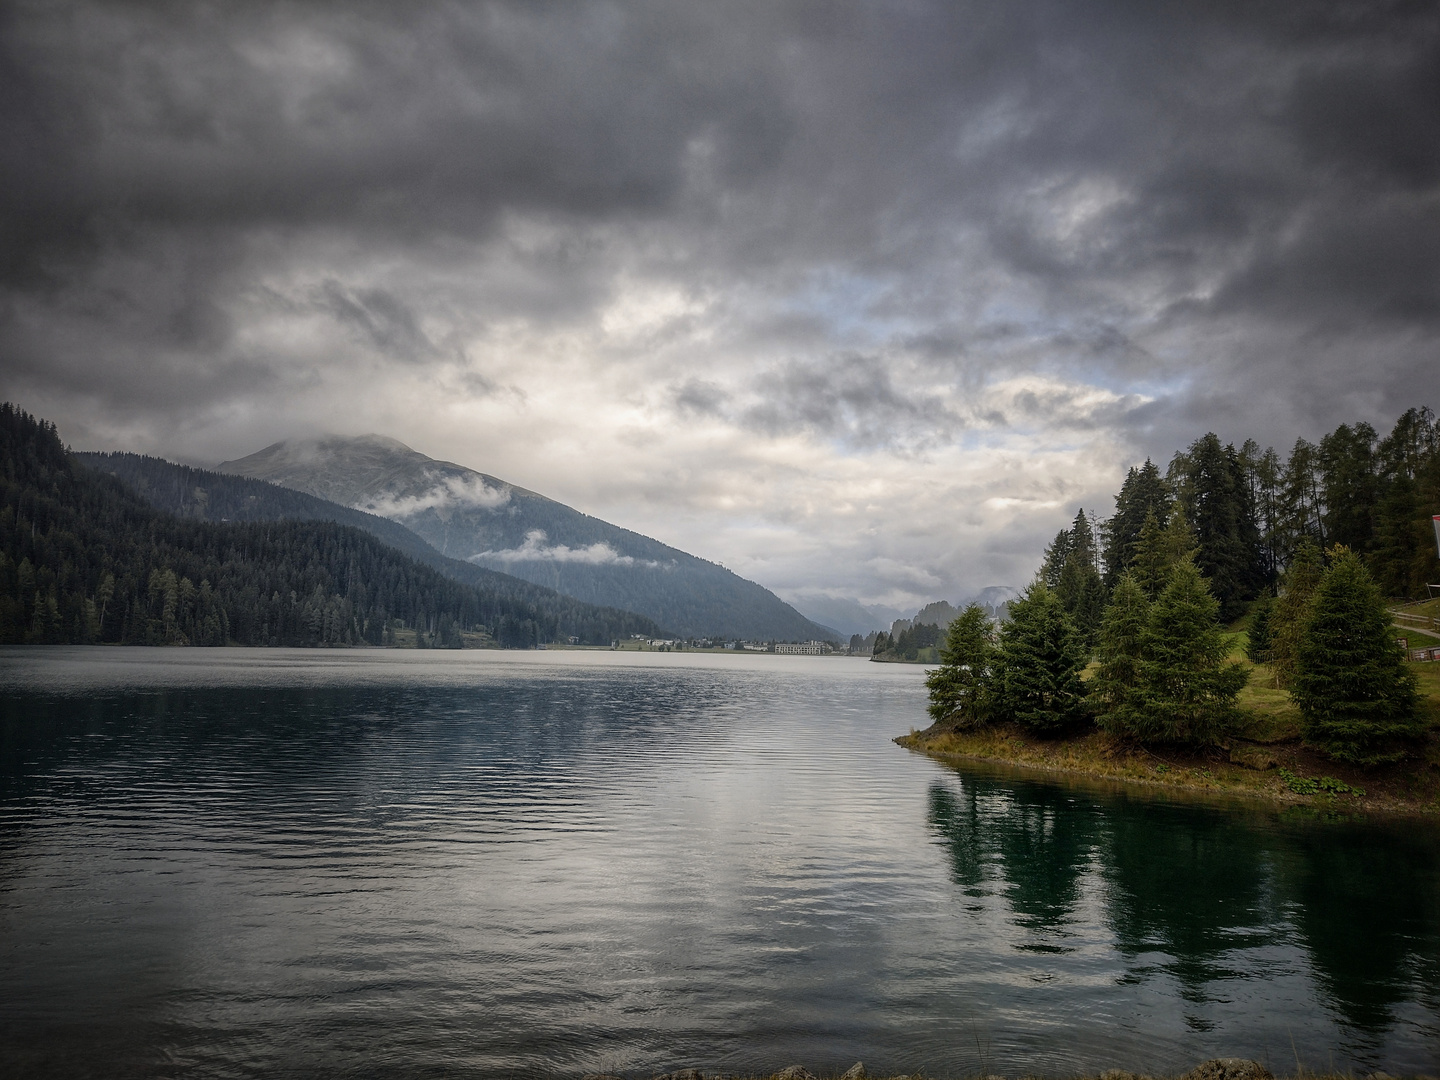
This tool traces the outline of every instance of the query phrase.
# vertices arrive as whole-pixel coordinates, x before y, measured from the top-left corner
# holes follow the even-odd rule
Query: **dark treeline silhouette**
[[[418,644],[458,648],[466,631],[484,631],[505,647],[527,647],[554,640],[563,631],[559,615],[530,603],[452,581],[354,527],[328,521],[214,522],[182,519],[156,510],[116,478],[86,468],[67,452],[55,426],[7,404],[0,405],[0,642],[256,645],[389,644],[399,629],[414,630]],[[596,613],[579,636],[604,643],[619,635],[626,621],[649,622],[623,613]]]

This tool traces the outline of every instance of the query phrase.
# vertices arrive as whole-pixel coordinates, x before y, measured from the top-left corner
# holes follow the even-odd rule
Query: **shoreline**
[[[1000,724],[968,732],[938,724],[892,739],[896,744],[941,762],[964,762],[1007,767],[1054,778],[1065,777],[1195,800],[1240,799],[1280,809],[1301,809],[1348,817],[1371,816],[1440,820],[1440,760],[1434,734],[1412,759],[1368,771],[1328,761],[1293,739],[1271,742],[1233,739],[1226,746],[1204,750],[1166,748],[1156,751],[1125,745],[1097,731],[1069,738],[1042,739],[1012,724]],[[1335,790],[1317,787],[1322,780]]]
[[[1274,1074],[1258,1061],[1232,1057],[1207,1059],[1184,1073],[1139,1073],[1113,1068],[1096,1073],[1089,1071],[1065,1075],[1078,1080],[1232,1080],[1355,1080],[1354,1072],[1312,1071],[1299,1062],[1297,1053],[1297,1071],[1293,1074]],[[802,1066],[793,1065],[774,1073],[749,1074],[705,1073],[694,1067],[653,1076],[650,1080],[926,1080],[928,1074],[922,1073],[877,1076],[866,1071],[863,1064],[858,1062],[844,1073],[812,1073]],[[623,1075],[612,1073],[586,1073],[580,1080],[626,1080]],[[975,1080],[1006,1080],[1003,1075],[987,1072],[982,1066],[981,1073],[967,1074]],[[1366,1080],[1401,1080],[1396,1076],[1384,1073],[1371,1073]],[[1436,1080],[1427,1074],[1400,1074],[1418,1080]],[[1025,1071],[1019,1075],[1031,1080],[1036,1080],[1043,1075]]]

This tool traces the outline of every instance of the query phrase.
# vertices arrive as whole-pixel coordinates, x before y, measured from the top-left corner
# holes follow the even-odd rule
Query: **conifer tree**
[[[1282,479],[1277,544],[1283,563],[1288,566],[1307,537],[1317,543],[1324,543],[1324,530],[1322,516],[1321,474],[1318,447],[1302,438],[1298,438],[1286,462]]]
[[[1140,645],[1138,688],[1140,697],[1135,708],[1123,714],[1128,732],[1145,742],[1181,742],[1212,745],[1238,721],[1237,697],[1250,675],[1241,664],[1228,661],[1228,646],[1218,624],[1219,604],[1194,562],[1186,560],[1173,567],[1167,586],[1151,607]]]
[[[1170,514],[1162,537],[1161,544],[1165,559],[1167,571],[1184,562],[1196,561],[1199,551],[1199,543],[1186,515],[1181,507],[1176,506]]]
[[[1268,662],[1271,642],[1271,615],[1273,608],[1273,601],[1266,599],[1257,602],[1252,609],[1247,633],[1246,656],[1252,663],[1259,664]]]
[[[1378,437],[1373,427],[1363,422],[1352,426],[1343,424],[1320,440],[1319,449],[1327,544],[1341,544],[1356,552],[1368,552],[1373,542],[1374,523],[1379,484],[1375,466],[1375,449]]]
[[[1150,600],[1156,599],[1168,583],[1171,570],[1179,563],[1192,560],[1196,551],[1195,539],[1181,508],[1177,506],[1172,508],[1167,525],[1162,530],[1153,515],[1148,516],[1141,532],[1132,569],[1138,585]]]
[[[1166,552],[1165,533],[1154,512],[1149,512],[1140,531],[1131,568],[1136,584],[1147,599],[1153,600],[1163,590],[1170,569],[1171,561]]]
[[[1143,657],[1143,639],[1148,624],[1151,604],[1132,573],[1126,572],[1117,582],[1100,628],[1097,652],[1099,668],[1089,687],[1089,694],[1097,710],[1099,726],[1113,732],[1126,732],[1136,723],[1135,713],[1144,706],[1140,683],[1140,663]]]
[[[1398,649],[1384,599],[1357,555],[1338,546],[1332,554],[1332,563],[1316,588],[1296,651],[1296,667],[1291,696],[1301,711],[1304,740],[1335,759],[1364,765],[1398,759],[1404,752],[1402,740],[1423,735],[1424,725],[1417,708],[1417,680]]]
[[[1052,584],[1063,606],[1076,625],[1087,647],[1093,643],[1103,614],[1106,600],[1106,591],[1103,580],[1097,568],[1098,553],[1093,527],[1082,508],[1077,514],[1070,530],[1063,567],[1056,582]]]
[[[1086,664],[1086,651],[1076,628],[1055,593],[1042,581],[1036,580],[1023,595],[1010,603],[1010,622],[1002,629],[999,662],[1002,672],[998,682],[1001,714],[1040,731],[1058,731],[1087,716],[1084,701],[1085,687],[1079,675]]]
[[[930,702],[928,709],[935,721],[950,720],[963,727],[975,727],[985,721],[995,644],[990,620],[984,609],[972,602],[951,622],[940,654],[941,666],[928,673],[926,679]]]
[[[1164,480],[1154,462],[1148,458],[1140,468],[1131,468],[1117,496],[1115,513],[1110,520],[1105,555],[1105,584],[1113,588],[1121,575],[1133,564],[1142,529],[1148,516],[1154,515],[1162,529],[1166,521],[1170,499]]]
[[[1283,589],[1269,617],[1269,662],[1272,666],[1277,687],[1289,687],[1294,677],[1297,647],[1309,614],[1310,602],[1324,572],[1323,557],[1318,546],[1307,537],[1300,544],[1283,580]]]
[[[1071,552],[1073,537],[1072,529],[1065,529],[1060,531],[1045,551],[1040,573],[1040,577],[1048,587],[1053,589],[1059,586],[1062,574]]]
[[[1249,483],[1234,445],[1223,446],[1212,432],[1193,443],[1184,459],[1185,482],[1181,488],[1181,503],[1198,542],[1195,559],[1220,604],[1223,618],[1234,618],[1242,611],[1242,601],[1256,596],[1262,583],[1260,539]]]

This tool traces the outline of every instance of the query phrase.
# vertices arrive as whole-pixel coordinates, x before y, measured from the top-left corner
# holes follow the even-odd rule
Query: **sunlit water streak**
[[[837,1071],[862,1058],[873,1071],[1073,1073],[1111,1067],[1177,1071],[1208,1055],[1240,1054],[1293,1070],[1295,1046],[1306,1066],[1435,1072],[1440,1059],[1440,847],[1429,828],[1318,822],[1250,808],[1172,804],[1101,787],[1039,782],[999,770],[954,771],[895,747],[890,737],[925,722],[920,669],[850,660],[669,654],[65,649],[0,652],[0,1051],[11,1071],[78,1075],[577,1074],[584,1071],[763,1070],[794,1062]]]

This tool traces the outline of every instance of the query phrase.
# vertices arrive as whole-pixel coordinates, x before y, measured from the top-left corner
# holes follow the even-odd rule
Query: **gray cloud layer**
[[[1440,325],[1440,16],[1433,3],[1165,4],[1135,2],[558,4],[91,4],[52,0],[8,5],[0,29],[0,391],[60,421],[72,439],[216,460],[307,429],[379,428],[450,457],[625,519],[795,589],[825,584],[805,568],[819,557],[855,568],[846,588],[875,600],[1024,577],[1037,539],[1080,501],[1099,502],[1127,461],[1215,430],[1283,443],[1353,417],[1385,423],[1431,389]],[[990,505],[958,546],[946,546],[944,517],[923,524],[898,470],[942,486],[967,469],[963,502]],[[843,481],[815,463],[844,459]],[[857,473],[881,489],[857,495]]]

